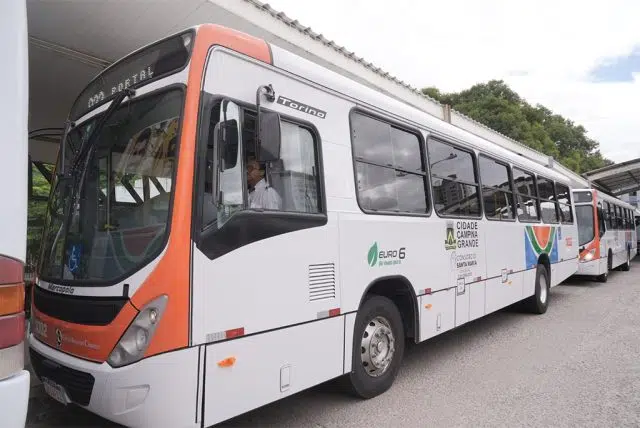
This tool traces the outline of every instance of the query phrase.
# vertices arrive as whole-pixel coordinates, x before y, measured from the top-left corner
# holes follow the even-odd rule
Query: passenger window
[[[539,221],[537,197],[537,191],[533,174],[524,171],[518,168],[513,168],[513,176],[517,200],[517,207],[518,219],[521,221]]]
[[[426,175],[420,141],[417,135],[391,125],[387,123],[359,113],[353,113],[352,118],[352,134],[355,160],[357,196],[361,208],[366,211],[426,214],[429,210],[426,194]]]
[[[566,223],[573,224],[573,217],[571,207],[571,194],[568,186],[556,182],[556,192],[561,218],[562,223]]]
[[[539,176],[537,181],[538,189],[542,219],[544,223],[558,223],[557,203],[554,188],[554,182],[548,179]]]
[[[431,138],[428,143],[428,156],[430,164],[432,181],[434,204],[437,214],[452,216],[467,216],[476,217],[481,216],[478,184],[476,176],[474,161],[471,153]]]
[[[606,225],[608,230],[612,229],[613,228],[612,223],[612,214],[610,205],[606,200],[604,203],[604,211],[606,218]]]
[[[508,166],[486,157],[480,154],[479,160],[479,164],[485,215],[489,218],[498,220],[515,219],[515,210]]]

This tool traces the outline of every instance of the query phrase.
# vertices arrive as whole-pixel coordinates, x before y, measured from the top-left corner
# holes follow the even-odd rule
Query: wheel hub
[[[388,320],[384,317],[378,316],[371,320],[366,327],[363,334],[361,342],[361,361],[366,373],[373,377],[377,377],[386,372],[392,361],[395,350],[395,339]]]
[[[548,296],[546,295],[548,294],[547,283],[546,279],[543,275],[540,279],[540,300],[542,304],[545,304]]]

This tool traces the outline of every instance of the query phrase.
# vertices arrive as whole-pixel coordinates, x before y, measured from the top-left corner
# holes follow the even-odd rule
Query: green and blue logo
[[[397,265],[402,263],[406,256],[406,251],[405,247],[400,247],[399,249],[389,250],[380,250],[376,241],[370,248],[367,257],[367,261],[370,267],[380,266],[384,266]]]

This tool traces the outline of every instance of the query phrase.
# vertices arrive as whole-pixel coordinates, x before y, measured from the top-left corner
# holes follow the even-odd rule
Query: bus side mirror
[[[277,160],[280,158],[281,139],[281,130],[280,117],[278,113],[261,111],[260,114],[258,135],[257,160],[260,162],[269,162]]]
[[[214,129],[215,135],[215,142],[214,147],[217,147],[217,159],[219,163],[219,171],[221,172],[229,168],[233,168],[237,161],[238,141],[239,137],[238,130],[238,122],[234,119],[233,119],[217,123]]]
[[[268,102],[273,102],[276,100],[274,88],[270,84],[258,87],[256,94],[257,122],[256,156],[258,162],[270,162],[280,159],[281,135],[280,115],[277,112],[261,111],[261,99],[263,95]]]

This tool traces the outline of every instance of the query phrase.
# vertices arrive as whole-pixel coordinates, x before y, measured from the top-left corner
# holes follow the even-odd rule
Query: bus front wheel
[[[381,394],[390,388],[398,373],[403,357],[405,341],[403,325],[401,316],[395,304],[388,298],[381,296],[372,296],[366,300],[358,312],[355,323],[353,343],[352,370],[348,377],[348,387],[354,395],[367,399]]]

